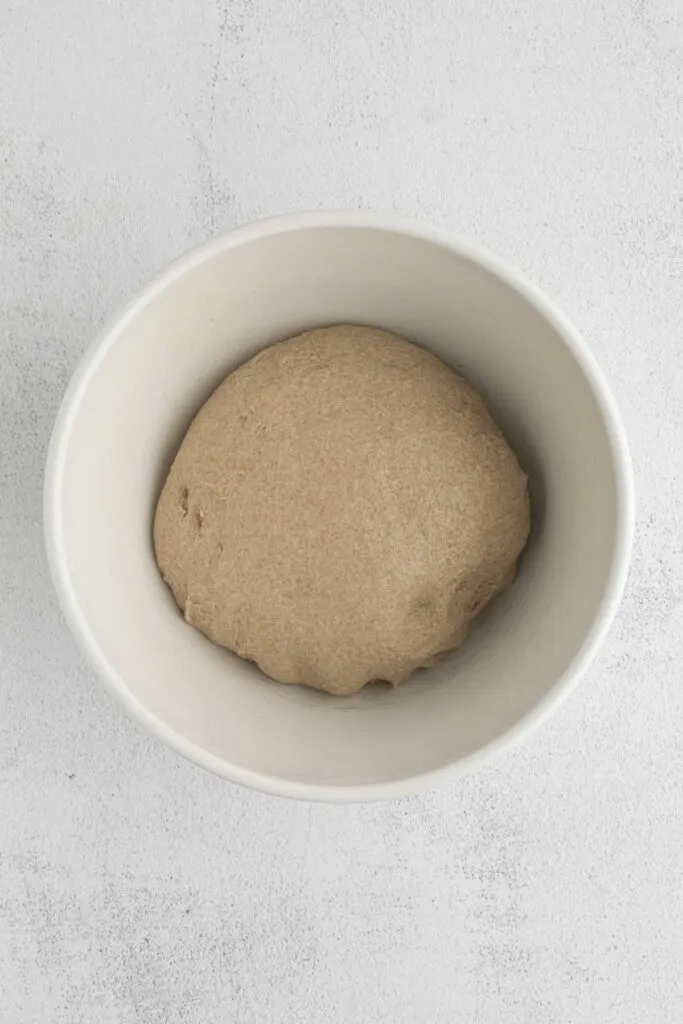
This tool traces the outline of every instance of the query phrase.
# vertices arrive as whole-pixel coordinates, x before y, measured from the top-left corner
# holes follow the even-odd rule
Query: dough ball
[[[310,331],[264,350],[228,376],[198,412],[181,445],[160,496],[153,526],[157,563],[188,623],[282,683],[303,684],[340,695],[351,694],[373,679],[398,683],[462,643],[473,617],[514,579],[516,562],[530,532],[527,479],[477,391],[430,352],[381,330],[352,325]]]

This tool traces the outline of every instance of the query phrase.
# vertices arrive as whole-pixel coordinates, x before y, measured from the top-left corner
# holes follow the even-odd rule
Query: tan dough
[[[396,684],[463,642],[473,616],[515,578],[515,564],[530,531],[527,479],[476,390],[432,354],[385,331],[365,327],[341,326],[314,330],[266,349],[227,377],[199,411],[182,442],[158,502],[153,530],[157,562],[187,620],[217,643],[254,662],[272,679],[349,695],[377,678]]]

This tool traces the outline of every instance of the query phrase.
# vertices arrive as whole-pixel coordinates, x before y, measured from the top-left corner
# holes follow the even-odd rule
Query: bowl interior
[[[223,239],[172,269],[121,316],[87,362],[70,395],[57,430],[50,495],[53,564],[72,622],[94,661],[132,709],[182,751],[231,777],[277,789],[292,783],[341,787],[398,782],[463,760],[502,737],[550,699],[588,643],[606,596],[617,555],[621,484],[603,404],[559,322],[474,258],[426,238],[378,227],[329,224]],[[193,413],[225,374],[266,345],[311,327],[342,322],[378,325],[427,346],[481,387],[532,480],[534,531],[516,585],[481,618],[462,650],[397,689],[374,685],[352,698],[337,699],[302,688],[272,684],[254,667],[211,644],[183,620],[156,568],[151,541],[152,514],[164,474]]]

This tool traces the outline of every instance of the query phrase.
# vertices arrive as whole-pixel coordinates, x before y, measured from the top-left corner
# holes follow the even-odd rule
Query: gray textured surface
[[[0,1019],[3,1024],[278,1022],[593,1024],[668,1024],[683,1019],[683,400],[683,143],[683,8],[678,0],[521,3],[261,0],[225,3],[4,0],[0,7],[1,462],[0,545]],[[536,738],[494,768],[432,795],[393,804],[343,808],[289,804],[235,789],[182,762],[139,731],[97,685],[69,638],[50,591],[41,548],[40,477],[50,426],[71,369],[106,314],[167,260],[214,231],[267,213],[314,207],[367,207],[411,213],[471,235],[520,266],[560,302],[590,340],[617,393],[631,438],[640,497],[635,558],[627,595],[609,640],[581,688]]]

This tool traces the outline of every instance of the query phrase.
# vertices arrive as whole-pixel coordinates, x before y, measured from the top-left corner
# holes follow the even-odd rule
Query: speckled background
[[[277,1022],[281,1024],[454,1024],[673,1024],[683,1019],[683,11],[680,0],[578,0],[571,2],[360,0],[152,0],[4,0],[0,5],[0,481],[0,1021],[4,1024]],[[41,478],[50,427],[72,368],[105,316],[156,269],[212,232],[269,213],[320,207],[369,208],[416,215],[474,237],[527,272],[562,305],[585,334],[612,382],[629,430],[639,491],[636,548],[628,592],[607,644],[580,689],[541,732],[497,766],[421,799],[346,808],[289,803],[242,791],[185,764],[137,729],[95,681],[67,633],[49,586],[41,539]]]

